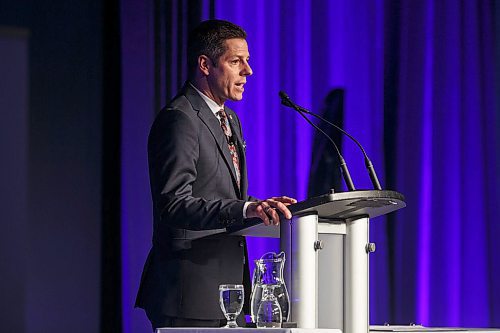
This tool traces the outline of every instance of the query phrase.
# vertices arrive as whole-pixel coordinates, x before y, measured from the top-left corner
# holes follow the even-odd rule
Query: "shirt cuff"
[[[244,219],[247,218],[247,209],[251,202],[245,202],[244,206],[243,207],[243,217]]]

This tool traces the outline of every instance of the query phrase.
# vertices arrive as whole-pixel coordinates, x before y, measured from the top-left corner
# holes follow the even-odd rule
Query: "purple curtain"
[[[500,283],[496,277],[500,271],[500,254],[494,247],[499,234],[498,219],[498,179],[496,160],[499,147],[496,134],[499,130],[495,117],[494,70],[495,72],[493,10],[491,3],[471,1],[415,2],[409,1],[402,4],[400,14],[400,36],[398,86],[398,108],[397,149],[394,156],[397,164],[397,189],[406,195],[408,208],[401,212],[399,221],[393,226],[397,241],[393,250],[399,252],[394,263],[395,271],[394,320],[407,320],[412,316],[419,322],[430,325],[471,326],[498,326],[500,322]]]
[[[250,194],[260,197],[285,194],[302,199],[306,197],[310,160],[313,153],[311,128],[297,115],[280,105],[278,90],[284,90],[302,106],[318,112],[327,93],[337,86],[346,89],[344,127],[363,143],[378,171],[383,187],[399,191],[406,196],[407,208],[387,218],[374,219],[371,224],[371,240],[377,243],[377,250],[370,258],[371,324],[408,324],[412,322],[432,326],[500,327],[500,256],[495,240],[500,238],[498,157],[500,153],[498,108],[495,104],[496,37],[494,1],[361,1],[257,0],[241,2],[216,0],[201,2],[206,8],[213,8],[215,18],[227,19],[243,26],[247,32],[254,75],[249,78],[243,102],[230,104],[241,117],[247,143]],[[143,262],[150,244],[151,220],[145,145],[148,128],[154,113],[154,82],[153,3],[122,0],[123,12],[123,194],[122,242],[124,327],[126,332],[148,332],[149,328],[143,312],[131,309]],[[361,154],[351,142],[344,140],[343,150],[357,189],[371,188]],[[250,239],[250,255],[252,260],[266,251],[279,249],[277,240]],[[173,73],[168,68],[178,66],[173,61],[165,71],[167,78]],[[173,28],[176,39],[181,33]],[[164,53],[179,51],[164,49]]]

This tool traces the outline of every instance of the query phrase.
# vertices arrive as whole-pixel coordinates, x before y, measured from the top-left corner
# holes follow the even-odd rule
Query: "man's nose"
[[[253,74],[253,71],[248,62],[245,62],[245,64],[243,70],[243,75],[245,76],[249,76]]]

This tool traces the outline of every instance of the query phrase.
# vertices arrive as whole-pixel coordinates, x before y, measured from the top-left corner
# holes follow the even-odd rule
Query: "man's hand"
[[[273,197],[268,199],[250,203],[247,208],[246,215],[247,218],[252,218],[256,217],[261,219],[265,225],[269,225],[273,224],[278,225],[280,221],[279,216],[277,210],[281,212],[286,219],[291,219],[292,215],[287,206],[296,203],[298,200],[284,196],[280,197]]]

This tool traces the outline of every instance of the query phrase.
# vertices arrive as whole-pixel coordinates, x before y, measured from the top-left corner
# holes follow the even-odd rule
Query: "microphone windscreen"
[[[291,101],[289,96],[283,91],[279,91],[279,95],[281,99],[281,103],[285,106],[292,107],[294,107],[294,105]]]

